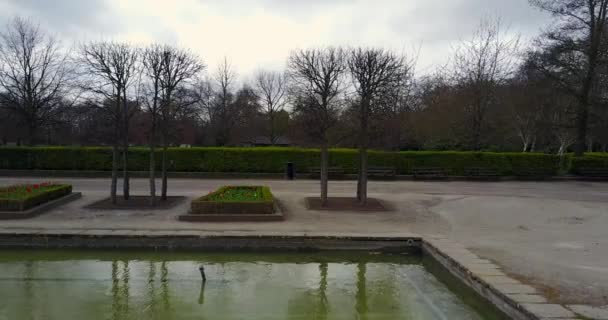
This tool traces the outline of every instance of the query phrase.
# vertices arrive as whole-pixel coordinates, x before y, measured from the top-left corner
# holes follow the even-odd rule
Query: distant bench
[[[394,178],[396,175],[396,168],[392,167],[369,166],[367,172],[368,177],[377,178]],[[343,178],[345,173],[344,169],[341,167],[328,167],[328,177],[333,178]],[[310,176],[313,178],[320,178],[321,168],[319,167],[311,167],[309,170]]]
[[[394,178],[396,175],[396,170],[394,167],[390,167],[372,166],[373,167],[368,167],[367,173],[368,177],[379,178]]]
[[[469,178],[473,179],[488,180],[493,180],[498,179],[500,175],[499,175],[497,171],[491,168],[483,167],[465,167],[464,170],[464,175]]]
[[[602,167],[585,167],[583,168],[579,168],[577,169],[577,173],[582,176],[589,177],[600,177],[604,178],[608,177],[608,168]]]
[[[344,174],[344,169],[341,167],[328,167],[328,178],[343,178]],[[320,178],[321,172],[321,168],[319,167],[310,167],[309,169],[309,173],[311,178]]]
[[[446,170],[440,167],[414,167],[412,170],[414,178],[417,179],[446,179],[447,175]]]
[[[514,175],[519,177],[528,178],[546,178],[550,177],[554,174],[551,170],[543,168],[533,168],[528,167],[524,168],[518,168],[513,170]]]

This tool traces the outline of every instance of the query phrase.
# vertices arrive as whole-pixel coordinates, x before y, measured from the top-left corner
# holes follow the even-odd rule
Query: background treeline
[[[359,147],[361,96],[347,62],[340,64],[346,74],[340,76],[324,119],[330,122],[320,138],[317,114],[310,112],[308,96],[301,91],[302,68],[297,63],[315,50],[293,50],[284,72],[261,70],[246,79],[239,77],[227,58],[218,66],[206,66],[201,58],[187,50],[160,45],[142,48],[122,43],[98,42],[79,45],[69,49],[30,20],[16,18],[0,33],[0,144],[35,145],[113,145],[117,143],[133,145],[150,145],[151,139],[161,146],[197,145],[202,146],[291,145],[308,147],[319,146],[322,139],[329,147]],[[608,147],[608,36],[606,18],[606,1],[581,1],[577,0],[539,1],[530,4],[553,14],[555,22],[531,43],[521,41],[500,24],[499,19],[485,20],[470,38],[457,45],[448,64],[425,74],[416,74],[416,56],[399,56],[400,74],[370,99],[367,143],[370,148],[386,150],[447,150],[534,151],[561,154],[570,151],[606,151]],[[174,75],[155,74],[154,57],[162,64],[164,51],[175,55]],[[345,53],[343,59],[350,58],[351,48],[332,48]]]

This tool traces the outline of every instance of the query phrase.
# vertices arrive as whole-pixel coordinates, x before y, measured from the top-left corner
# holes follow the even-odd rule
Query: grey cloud
[[[209,4],[221,10],[223,14],[232,15],[246,14],[251,12],[253,8],[288,16],[294,19],[304,20],[317,14],[330,7],[341,5],[355,5],[362,2],[353,0],[250,0],[244,2],[240,0],[226,0],[222,1],[214,0],[198,0],[204,4]]]
[[[4,20],[16,15],[32,17],[53,31],[59,33],[75,33],[85,31],[94,31],[102,33],[113,33],[119,31],[124,25],[120,23],[106,3],[102,0],[54,0],[50,1],[38,0],[5,0],[7,5],[15,9],[14,12],[5,12]]]
[[[73,36],[84,36],[91,40],[95,40],[99,37],[110,37],[119,33],[138,31],[153,34],[158,41],[173,43],[178,39],[176,32],[158,23],[157,17],[138,16],[134,17],[125,17],[120,12],[116,12],[103,0],[54,0],[50,1],[40,0],[7,0],[9,6],[13,8],[15,12],[9,13],[0,19],[8,20],[12,16],[17,15],[29,17],[39,22],[46,28],[62,37],[69,38]]]
[[[481,19],[499,17],[506,28],[511,31],[520,33],[525,36],[533,36],[539,33],[541,26],[547,25],[550,20],[548,15],[538,11],[529,5],[527,0],[469,0],[447,1],[434,0],[424,2],[411,11],[397,13],[390,23],[393,30],[396,34],[412,34],[415,38],[428,42],[434,42],[455,40],[468,37],[478,25]]]

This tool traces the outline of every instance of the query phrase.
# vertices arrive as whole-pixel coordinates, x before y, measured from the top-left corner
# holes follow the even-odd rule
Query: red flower
[[[31,187],[27,186],[26,189],[27,192],[29,193],[33,192],[32,191]]]
[[[33,187],[35,189],[39,189],[40,187],[40,185],[36,184],[34,184]]]

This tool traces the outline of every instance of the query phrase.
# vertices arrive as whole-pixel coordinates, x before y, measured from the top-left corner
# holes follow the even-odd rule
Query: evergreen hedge
[[[414,167],[441,167],[452,175],[463,175],[465,167],[479,167],[490,168],[502,175],[556,174],[569,171],[572,163],[573,167],[590,164],[608,167],[608,155],[593,155],[571,161],[570,155],[560,162],[559,156],[539,153],[454,152],[418,151],[395,152],[369,151],[369,165],[395,167],[398,174],[411,174]],[[169,148],[168,155],[171,164],[169,171],[186,172],[232,172],[255,173],[280,173],[284,171],[286,162],[290,161],[295,164],[297,172],[309,172],[309,168],[319,166],[320,156],[318,149],[272,147],[254,148],[209,147],[196,147],[192,148]],[[107,171],[111,170],[112,153],[111,148],[103,147],[0,147],[0,169],[77,170],[96,170]],[[345,173],[356,173],[358,158],[357,149],[331,149],[330,154],[330,166],[342,167]],[[149,152],[147,148],[133,146],[129,151],[129,169],[135,171],[147,171]],[[157,164],[160,169],[160,150],[157,159]]]
[[[571,165],[571,172],[576,174],[580,174],[581,169],[585,170],[604,169],[608,168],[608,153],[588,153],[581,157],[573,157]]]

